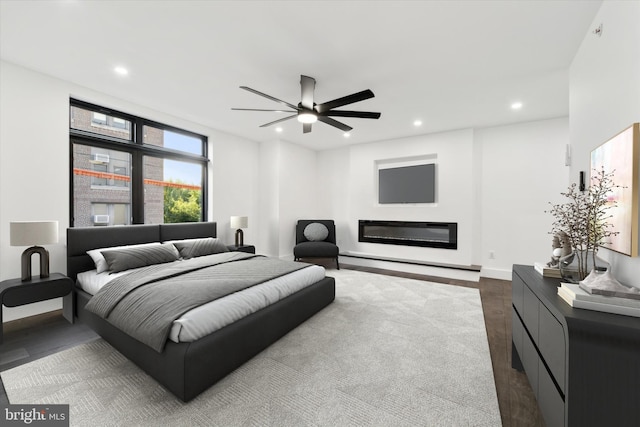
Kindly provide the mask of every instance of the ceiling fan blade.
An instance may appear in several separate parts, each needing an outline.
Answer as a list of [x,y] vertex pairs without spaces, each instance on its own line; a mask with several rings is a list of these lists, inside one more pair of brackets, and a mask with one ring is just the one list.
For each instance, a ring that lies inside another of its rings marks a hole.
[[311,77],[301,75],[301,82],[300,80],[301,88],[301,106],[306,109],[313,110],[314,102],[314,92],[316,81]]
[[286,110],[268,109],[259,109],[241,108],[231,108],[232,110],[247,111],[253,111],[272,112],[280,112],[285,113],[283,112],[293,113],[297,113],[297,111]]
[[278,123],[297,117],[297,114],[295,114],[290,116],[276,120],[262,125],[259,127],[267,127],[272,125]]
[[240,88],[248,91],[253,93],[271,100],[277,102],[281,103],[297,111],[298,107],[291,104],[285,101],[276,98],[258,91],[248,87],[244,86],[240,86]]
[[320,114],[334,108],[372,98],[375,96],[371,90],[368,89],[363,91],[330,101],[320,104],[316,105],[316,109]]
[[350,132],[353,128],[345,124],[333,119],[329,117],[319,115],[318,120],[335,127],[345,132]]
[[312,124],[310,123],[303,123],[303,133],[307,133],[311,132],[312,128]]
[[375,119],[379,119],[382,113],[376,112],[366,112],[356,111],[334,110],[330,110],[323,113],[318,114],[322,116],[347,117],[360,118]]

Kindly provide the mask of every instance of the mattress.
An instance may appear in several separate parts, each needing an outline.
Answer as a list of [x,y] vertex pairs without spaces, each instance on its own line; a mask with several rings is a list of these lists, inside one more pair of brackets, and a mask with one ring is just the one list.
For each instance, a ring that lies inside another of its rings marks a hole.
[[[315,265],[310,265],[307,267],[243,290],[203,305],[189,311],[173,322],[169,339],[177,343],[194,341],[282,299],[320,280],[325,277],[325,268]],[[107,272],[99,273],[95,270],[78,273],[77,281],[81,289],[92,295],[104,286],[108,286],[109,282],[134,270],[110,274]]]

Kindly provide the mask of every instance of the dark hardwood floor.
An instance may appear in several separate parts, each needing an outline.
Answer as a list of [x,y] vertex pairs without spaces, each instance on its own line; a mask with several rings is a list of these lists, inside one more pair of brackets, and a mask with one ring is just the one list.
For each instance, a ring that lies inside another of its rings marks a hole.
[[[63,350],[98,338],[98,335],[87,326],[79,323],[71,324],[62,316],[62,310],[59,310],[10,322],[4,323],[4,339],[0,347],[0,372],[38,359]],[[7,405],[8,401],[4,387],[0,380],[0,405]]]
[[[481,278],[479,283],[379,269],[347,265],[341,265],[342,268],[385,274],[479,289],[485,321],[502,423],[503,427],[544,427],[544,422],[540,414],[536,401],[525,374],[511,368],[511,285],[509,281]],[[4,324],[4,343],[0,345],[0,372],[98,338],[94,332],[82,323],[69,324],[59,311],[10,322]],[[9,404],[3,385],[0,389],[0,405]],[[328,262],[325,266],[329,271],[335,267]]]

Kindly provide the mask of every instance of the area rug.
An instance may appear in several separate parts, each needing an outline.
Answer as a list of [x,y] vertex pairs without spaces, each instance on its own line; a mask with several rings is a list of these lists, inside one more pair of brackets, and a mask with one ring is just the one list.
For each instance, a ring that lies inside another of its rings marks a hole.
[[474,289],[342,269],[328,273],[336,278],[336,301],[189,403],[181,402],[101,339],[72,348],[1,373],[2,379],[11,404],[70,404],[71,426],[367,426],[497,426],[501,424],[479,292]]

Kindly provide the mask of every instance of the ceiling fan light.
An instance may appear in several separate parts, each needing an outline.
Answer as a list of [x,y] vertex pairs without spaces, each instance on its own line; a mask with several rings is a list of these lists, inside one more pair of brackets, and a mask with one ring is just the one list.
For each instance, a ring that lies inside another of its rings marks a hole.
[[308,123],[306,124],[315,123],[317,120],[317,115],[309,112],[302,112],[298,114],[297,119],[300,123]]

